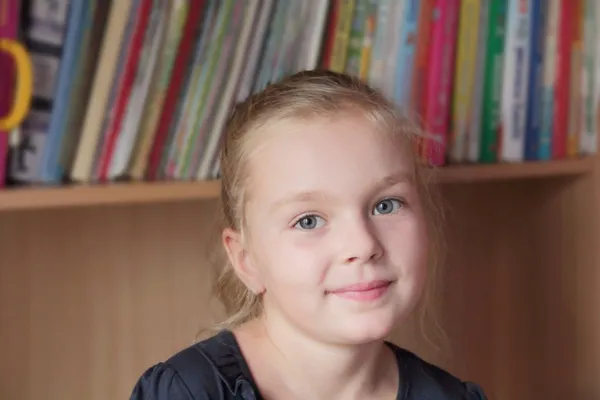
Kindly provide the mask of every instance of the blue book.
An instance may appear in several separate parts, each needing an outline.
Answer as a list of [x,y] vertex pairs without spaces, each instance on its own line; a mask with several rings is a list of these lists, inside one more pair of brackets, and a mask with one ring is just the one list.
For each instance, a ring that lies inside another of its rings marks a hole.
[[79,55],[82,48],[83,30],[89,28],[93,20],[93,12],[89,12],[90,8],[88,0],[73,0],[69,6],[69,10],[64,45],[55,90],[53,108],[50,119],[46,142],[41,158],[38,175],[44,183],[60,183],[60,170],[58,166],[63,137],[65,135],[68,113],[71,101],[79,101],[70,97],[72,83],[75,81],[73,74],[77,67]]
[[547,0],[531,0],[531,28],[530,33],[531,47],[531,60],[529,72],[529,86],[527,102],[525,149],[525,160],[530,161],[538,160],[539,141],[542,117],[543,62],[545,37],[545,24],[547,12]]
[[395,102],[402,108],[406,108],[410,102],[411,86],[416,44],[416,36],[418,28],[420,5],[420,0],[405,0],[403,21],[401,27],[399,46],[396,67],[394,97]]

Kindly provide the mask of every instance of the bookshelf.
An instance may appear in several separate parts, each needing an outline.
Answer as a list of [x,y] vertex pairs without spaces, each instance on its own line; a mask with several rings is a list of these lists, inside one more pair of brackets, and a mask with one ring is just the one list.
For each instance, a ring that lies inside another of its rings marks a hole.
[[[219,180],[168,179],[161,181],[19,187],[0,189],[0,373],[0,398],[31,400],[124,399],[143,370],[190,343],[199,329],[220,316],[220,306],[208,302],[210,275],[208,256],[220,234],[214,229],[220,186]],[[446,216],[444,224],[449,250],[444,264],[442,321],[450,342],[438,352],[408,326],[401,327],[392,334],[394,340],[465,379],[481,383],[491,400],[517,400],[565,398],[600,399],[597,377],[600,372],[600,317],[596,311],[600,290],[600,160],[583,140],[584,156],[572,155],[552,161],[439,166],[432,171],[433,181],[439,183]],[[243,40],[242,27],[254,29],[253,39],[276,45],[286,40],[268,40],[270,27],[298,25],[303,50],[290,52],[298,68],[314,66],[318,59],[330,57],[328,68],[342,70],[348,67],[393,97],[394,86],[386,80],[397,66],[378,66],[371,75],[360,62],[355,40],[340,41],[346,48],[339,52],[332,37],[349,38],[355,30],[335,35],[338,27],[352,28],[353,1],[345,2],[338,22],[328,5],[340,2],[315,0],[314,20],[290,25],[275,18],[302,20],[294,8],[310,2],[281,2],[276,12],[267,8],[276,2],[251,1],[257,27],[235,18],[236,38],[220,61],[215,58],[228,35],[208,32],[212,67],[204,83],[191,88],[184,78],[195,64],[195,31],[202,18],[203,2],[194,0],[186,18],[172,14],[173,31],[189,38],[159,49],[160,71],[177,70],[180,79],[156,79],[141,73],[147,91],[135,94],[138,102],[147,95],[155,100],[138,114],[123,112],[124,126],[135,126],[135,119],[154,122],[156,129],[144,125],[144,138],[122,154],[114,176],[135,165],[140,176],[150,169],[161,176],[159,159],[166,153],[170,126],[198,126],[212,135],[220,133],[216,116],[199,122],[194,116],[211,114],[194,102],[202,111],[185,120],[170,121],[171,115],[178,115],[174,99],[200,92],[214,99],[215,114],[226,115],[218,99],[240,97],[231,81],[243,82],[246,91],[256,90],[281,71],[269,70],[273,60],[286,65],[281,49],[254,46]],[[127,109],[129,92],[119,86],[116,66],[122,59],[135,60],[141,53],[116,44],[135,29],[140,47],[143,29],[158,29],[155,18],[135,18],[127,12],[132,4],[167,4],[161,2],[97,1],[92,27],[82,38],[80,57],[60,74],[59,93],[62,116],[54,120],[51,140],[61,145],[44,154],[30,150],[41,140],[33,140],[23,145],[25,164],[44,165],[44,172],[7,165],[7,173],[28,181],[38,172],[49,182],[57,176],[59,153],[74,151],[70,166],[77,165],[79,181],[94,182],[94,155],[110,129],[100,132],[111,100]],[[414,82],[421,81],[428,68],[427,55],[435,49],[458,50],[439,26],[428,36],[426,17],[410,23],[417,31],[401,33],[406,39],[416,32]],[[363,54],[388,54],[387,32],[402,15],[387,10],[389,24],[386,31],[365,23],[384,45]],[[77,3],[80,25],[52,15],[52,27],[60,20],[74,32],[93,19],[86,2]],[[442,74],[463,83],[483,72],[463,58],[466,74]],[[490,88],[481,102],[488,117],[498,111],[500,101]],[[449,93],[449,81],[441,79],[440,88],[417,86],[428,93]],[[256,81],[241,79],[241,70],[255,65]],[[494,37],[489,57],[500,55],[502,37]],[[564,106],[567,80],[562,78],[556,101]],[[573,112],[579,115],[597,87],[584,99],[577,99]],[[101,156],[108,167],[115,148],[103,147]],[[405,1],[406,5],[422,3],[425,10],[432,11],[433,0]],[[9,145],[6,132],[0,132],[0,151]],[[217,3],[239,8],[239,0],[224,0]],[[224,14],[212,8],[214,20],[224,22]],[[26,38],[25,42],[46,37],[38,31]],[[112,143],[118,143],[119,129],[112,129]],[[566,122],[565,108],[558,105],[561,122]],[[9,1],[9,13],[16,12],[17,1]],[[74,46],[77,33],[61,45]],[[116,28],[104,32],[103,23],[107,21]],[[18,37],[13,23],[6,35]],[[462,29],[472,40],[478,36],[469,29]],[[38,115],[30,125],[47,123]],[[255,57],[241,59],[249,47]],[[128,30],[128,18],[140,28]],[[572,0],[559,0],[565,11]],[[83,131],[91,132],[86,140],[78,140]],[[465,49],[485,48],[468,42]],[[138,72],[128,69],[129,83]],[[595,128],[583,131],[594,138]],[[101,73],[84,75],[97,67]],[[110,182],[111,167],[104,172]],[[163,107],[168,96],[172,107]],[[144,147],[143,156],[133,153]],[[489,76],[500,73],[492,67]],[[352,60],[344,64],[344,53]],[[217,74],[226,65],[231,69]]]
[[[218,180],[192,182],[131,182],[91,185],[71,185],[48,187],[38,187],[16,188],[0,191],[0,212],[92,206],[115,206],[131,204],[146,204],[216,199],[219,195],[220,185]],[[439,167],[433,171],[433,178],[442,185],[469,183],[483,183],[529,179],[537,179],[581,175],[591,172],[595,157],[585,157],[578,159],[543,162]]]
[[[219,315],[219,308],[207,308],[208,286],[207,252],[215,242],[214,218],[219,186],[218,181],[207,183],[120,184],[108,187],[87,187],[23,189],[0,193],[0,349],[3,355],[2,372],[11,372],[17,378],[1,382],[0,387],[13,398],[32,399],[53,387],[51,399],[90,398],[123,398],[141,369],[190,342],[202,324]],[[550,398],[556,390],[566,399],[576,390],[585,391],[580,398],[594,397],[595,377],[600,365],[593,350],[599,344],[600,321],[595,310],[600,279],[598,250],[600,246],[600,162],[593,157],[571,165],[573,170],[554,170],[552,176],[523,177],[496,172],[491,180],[461,172],[452,184],[447,178],[441,189],[447,214],[448,258],[445,268],[444,327],[449,337],[453,357],[443,359],[421,340],[398,330],[393,338],[459,374],[480,381],[497,398],[532,398],[550,382],[556,382],[543,398]],[[484,171],[499,171],[504,166],[491,166]],[[55,360],[63,360],[58,368]]]

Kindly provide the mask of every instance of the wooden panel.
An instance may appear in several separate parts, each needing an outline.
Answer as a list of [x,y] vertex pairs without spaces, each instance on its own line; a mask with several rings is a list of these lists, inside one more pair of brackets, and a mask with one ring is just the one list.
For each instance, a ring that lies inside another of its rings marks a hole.
[[[143,369],[191,342],[197,333],[219,309],[206,306],[208,275],[205,257],[213,221],[213,201],[154,205],[87,208],[0,213],[0,377],[0,398],[31,400],[126,399],[134,382]],[[422,338],[399,330],[394,337],[401,343],[462,376],[481,382],[492,399],[501,399],[562,398],[600,398],[600,389],[595,381],[600,368],[598,322],[595,309],[598,287],[598,173],[575,181],[571,179],[474,185],[452,185],[443,189],[448,208],[449,255],[443,283],[445,288],[443,324],[450,339],[447,353],[437,354]]]
[[123,399],[127,397],[134,379],[149,365],[191,342],[203,323],[209,322],[210,310],[206,308],[207,276],[202,264],[212,211],[210,204],[195,203],[172,206],[83,209],[52,212],[0,214],[0,355],[0,399],[92,400]]
[[543,350],[538,360],[539,367],[546,380],[544,398],[559,398],[594,399],[600,398],[600,384],[597,379],[600,372],[600,316],[598,309],[600,286],[600,165],[597,161],[593,175],[573,181],[562,181],[553,185],[543,184],[544,196],[547,200],[536,214],[533,223],[536,236],[536,244],[540,251],[535,252],[536,259],[538,295],[543,305],[538,308],[539,316],[538,339]]
[[540,199],[530,190],[532,183],[521,183],[473,186],[466,185],[449,188],[444,194],[448,204],[447,234],[449,251],[444,280],[445,298],[445,322],[452,347],[453,357],[446,367],[461,377],[479,382],[485,389],[491,399],[529,399],[536,398],[528,391],[536,382],[532,373],[532,356],[535,352],[535,340],[527,316],[535,313],[533,305],[527,301],[528,294],[527,285],[533,279],[531,271],[531,256],[526,240],[531,212]]

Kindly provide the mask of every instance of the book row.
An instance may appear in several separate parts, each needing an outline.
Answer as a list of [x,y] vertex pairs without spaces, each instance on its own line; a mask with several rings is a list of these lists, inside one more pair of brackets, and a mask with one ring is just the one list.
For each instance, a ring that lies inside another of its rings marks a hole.
[[[0,0],[8,18],[0,19],[0,36],[24,44],[33,70],[31,102],[24,120],[8,132],[0,132],[0,183],[59,184],[65,181],[87,183],[120,180],[203,180],[219,178],[218,146],[231,106],[287,75],[303,70],[324,68],[355,75],[381,90],[422,127],[426,134],[418,150],[431,164],[517,162],[567,158],[596,152],[600,58],[595,28],[600,11],[594,0],[265,0],[53,0]],[[0,108],[0,116],[9,112],[24,68],[0,51],[0,78]]]

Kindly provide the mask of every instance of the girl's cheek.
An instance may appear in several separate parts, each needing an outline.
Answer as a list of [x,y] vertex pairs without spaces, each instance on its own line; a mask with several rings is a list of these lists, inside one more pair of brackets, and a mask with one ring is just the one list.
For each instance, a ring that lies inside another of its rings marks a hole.
[[323,243],[311,238],[304,237],[295,239],[279,247],[276,251],[278,260],[277,265],[282,267],[277,273],[282,281],[285,281],[292,285],[305,286],[313,286],[322,282],[326,273],[328,262],[328,255],[324,248]]

